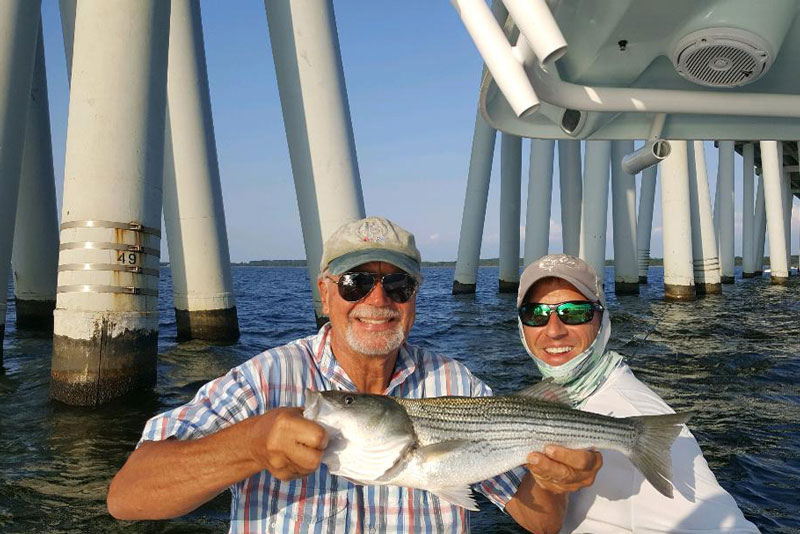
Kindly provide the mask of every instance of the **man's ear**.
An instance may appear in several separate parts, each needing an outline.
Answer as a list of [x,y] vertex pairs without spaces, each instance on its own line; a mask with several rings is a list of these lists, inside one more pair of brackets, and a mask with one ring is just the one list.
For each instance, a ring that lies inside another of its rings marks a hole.
[[323,314],[328,315],[329,311],[328,296],[329,298],[328,286],[324,277],[319,277],[317,281],[319,291],[321,300]]

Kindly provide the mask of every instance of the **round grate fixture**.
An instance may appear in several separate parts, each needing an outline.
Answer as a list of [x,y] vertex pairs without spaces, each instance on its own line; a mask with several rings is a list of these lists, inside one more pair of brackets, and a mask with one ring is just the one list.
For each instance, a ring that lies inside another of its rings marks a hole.
[[746,30],[721,27],[723,28],[709,28],[690,33],[680,40],[673,50],[672,61],[678,73],[685,78],[696,84],[713,87],[736,87],[748,84],[758,79],[767,72],[773,61],[773,53],[767,41],[755,34]]

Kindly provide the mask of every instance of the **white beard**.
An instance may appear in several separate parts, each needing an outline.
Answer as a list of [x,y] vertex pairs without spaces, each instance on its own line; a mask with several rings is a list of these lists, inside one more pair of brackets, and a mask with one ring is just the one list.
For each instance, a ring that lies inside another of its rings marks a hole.
[[[350,348],[359,353],[369,356],[378,356],[388,354],[398,349],[405,340],[405,333],[399,320],[395,328],[388,332],[357,335],[354,329],[352,323],[348,323],[345,329],[345,339]],[[354,320],[359,317],[379,319],[384,318],[400,318],[400,313],[390,310],[363,304],[350,311],[350,318]]]

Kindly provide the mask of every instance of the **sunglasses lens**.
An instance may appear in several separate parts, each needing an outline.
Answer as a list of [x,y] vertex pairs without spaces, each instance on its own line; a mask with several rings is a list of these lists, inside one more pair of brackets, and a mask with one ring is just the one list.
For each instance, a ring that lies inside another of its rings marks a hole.
[[549,307],[533,303],[524,303],[519,309],[519,316],[523,324],[529,326],[542,326],[548,322],[550,311]]
[[557,311],[559,317],[565,324],[572,325],[582,324],[592,320],[594,312],[594,307],[592,303],[588,302],[567,302],[558,306]]
[[348,272],[341,275],[338,282],[339,295],[345,300],[351,302],[357,301],[365,297],[372,289],[375,284],[377,277],[369,273]]
[[417,285],[416,280],[410,275],[403,273],[385,274],[382,279],[382,286],[387,295],[393,300],[398,303],[406,303],[413,295]]

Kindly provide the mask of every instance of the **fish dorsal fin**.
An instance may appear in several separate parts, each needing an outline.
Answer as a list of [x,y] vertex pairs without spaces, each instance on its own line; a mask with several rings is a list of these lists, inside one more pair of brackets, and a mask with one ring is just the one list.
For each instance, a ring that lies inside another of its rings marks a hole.
[[538,383],[518,391],[515,395],[533,398],[539,400],[561,404],[569,406],[573,405],[571,397],[567,389],[560,385],[555,383],[552,378],[547,377]]
[[410,435],[406,436],[396,435],[380,440],[367,440],[357,443],[339,438],[333,438],[326,449],[322,460],[328,467],[332,474],[342,476],[355,481],[368,484],[377,480],[399,462],[415,441],[414,437]]
[[471,488],[468,486],[457,487],[441,488],[429,491],[444,501],[464,508],[473,511],[480,511],[474,499]]

